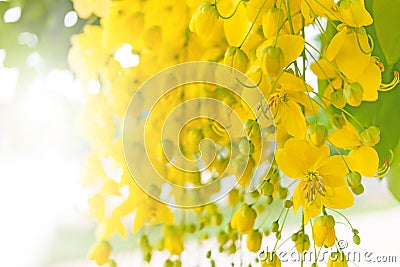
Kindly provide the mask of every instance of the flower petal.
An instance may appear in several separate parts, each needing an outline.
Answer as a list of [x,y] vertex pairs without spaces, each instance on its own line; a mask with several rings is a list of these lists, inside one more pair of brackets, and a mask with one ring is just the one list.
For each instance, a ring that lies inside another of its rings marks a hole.
[[354,126],[348,122],[347,121],[346,125],[341,128],[335,130],[330,134],[328,140],[335,146],[341,148],[348,148],[357,147],[361,145],[360,137],[359,134]]
[[323,178],[322,179],[323,184],[329,187],[340,187],[345,185],[344,182],[344,177],[345,175],[348,171],[343,158],[340,156],[331,156],[326,164],[319,168],[318,170],[320,174]]
[[378,154],[374,148],[366,146],[362,146],[352,150],[349,154],[347,158],[347,162],[352,171],[358,171],[361,175],[365,176],[372,177],[377,173],[379,165],[379,159]]
[[354,197],[352,193],[348,188],[347,186],[343,186],[341,187],[336,188],[326,187],[327,191],[326,196],[322,198],[322,203],[326,206],[332,208],[337,208],[342,209],[350,207],[354,204]]

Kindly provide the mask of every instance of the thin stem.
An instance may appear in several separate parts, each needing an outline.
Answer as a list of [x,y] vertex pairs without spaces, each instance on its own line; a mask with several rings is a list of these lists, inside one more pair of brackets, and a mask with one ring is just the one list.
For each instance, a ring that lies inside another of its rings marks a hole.
[[217,4],[217,0],[214,0],[214,4],[213,4],[215,8],[215,10],[219,18],[220,17],[222,19],[229,19],[233,17],[236,13],[238,9],[239,6],[243,0],[240,0],[236,6],[235,9],[232,14],[228,16],[224,16],[219,12]]
[[244,39],[239,46],[239,48],[241,48],[247,39],[250,33],[258,18],[261,12],[265,5],[268,0],[264,0],[264,1],[257,13],[254,20],[253,21],[249,29],[244,38]]

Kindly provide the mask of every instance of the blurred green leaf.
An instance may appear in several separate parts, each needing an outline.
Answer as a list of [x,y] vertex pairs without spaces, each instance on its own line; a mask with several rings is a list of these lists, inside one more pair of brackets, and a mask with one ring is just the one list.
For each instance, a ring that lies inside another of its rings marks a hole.
[[389,65],[393,65],[400,60],[400,34],[399,27],[400,19],[399,21],[400,9],[400,0],[380,0],[378,1],[373,1],[372,7],[372,11],[374,19],[374,26],[376,30],[377,38],[381,47],[386,60]]
[[389,189],[399,202],[400,200],[400,142],[398,142],[397,146],[394,152],[394,160],[393,160],[391,168],[387,176],[388,183]]

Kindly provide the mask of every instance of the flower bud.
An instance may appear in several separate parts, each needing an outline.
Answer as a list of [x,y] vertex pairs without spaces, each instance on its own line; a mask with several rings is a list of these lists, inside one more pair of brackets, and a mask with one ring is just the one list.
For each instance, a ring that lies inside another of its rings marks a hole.
[[283,187],[280,187],[277,193],[278,193],[277,196],[278,194],[278,198],[282,200],[286,198],[288,194],[288,189]]
[[239,190],[238,189],[234,189],[230,191],[228,197],[228,201],[230,206],[234,206],[239,202],[240,198]]
[[111,245],[106,241],[102,241],[94,245],[90,251],[88,256],[89,260],[95,260],[97,264],[98,265],[102,265],[106,264],[109,260],[109,259],[111,252]]
[[367,146],[373,146],[377,144],[380,140],[380,132],[379,128],[374,126],[371,126],[369,127],[360,133],[361,140],[362,144],[366,145]]
[[324,144],[327,139],[328,135],[328,131],[326,127],[323,125],[318,124],[314,123],[316,124],[312,124],[308,127],[307,134],[307,140],[312,144],[315,146],[319,147]]
[[359,235],[355,235],[354,234],[353,239],[354,244],[359,245],[361,240],[360,239]]
[[364,191],[364,186],[361,184],[360,183],[357,187],[351,188],[352,192],[356,195],[359,195],[363,193]]
[[[282,9],[276,8],[270,8],[265,14],[263,18],[262,25],[262,27],[264,35],[267,39],[275,37],[278,30],[283,23],[285,19],[285,15]],[[278,20],[279,17],[279,22]]]
[[293,240],[291,241],[295,241],[294,242],[298,240],[298,237],[299,233],[295,232],[297,233],[292,234],[291,239]]
[[274,186],[268,181],[265,181],[262,183],[261,192],[264,196],[269,196],[273,194],[274,190]]
[[335,222],[333,217],[329,215],[324,215],[319,217],[314,221],[313,230],[313,239],[314,241],[316,246],[321,247],[323,246],[330,247],[334,245],[336,239],[335,230],[334,228]]
[[342,128],[346,123],[346,121],[343,115],[344,114],[333,114],[330,121],[333,126],[337,128]]
[[224,57],[224,64],[234,68],[244,73],[246,71],[248,63],[248,58],[245,52],[239,48],[231,46],[227,50]]
[[214,7],[210,2],[206,1],[200,5],[197,11],[196,11],[191,19],[189,27],[192,32],[195,32],[200,36],[207,39],[211,37],[213,34],[215,30],[218,19],[218,16]]
[[262,260],[261,263],[261,267],[280,267],[281,265],[281,263],[276,253],[272,252],[267,252],[265,256],[263,258],[266,260]]
[[217,236],[217,240],[220,245],[223,246],[229,239],[228,235],[223,231],[219,231],[221,232],[218,232]]
[[284,202],[284,206],[283,204],[284,208],[289,208],[293,206],[293,202],[290,200],[285,200]]
[[301,253],[308,250],[310,247],[310,241],[308,235],[303,232],[300,232],[299,231],[297,240],[295,242],[296,250],[300,253]]
[[269,46],[265,48],[261,51],[262,57],[261,59],[262,69],[267,76],[268,74],[271,78],[272,77],[276,76],[284,67],[284,55],[280,47]]
[[334,90],[330,95],[330,100],[333,104],[334,106],[338,108],[342,108],[346,105],[347,101],[345,96],[343,92],[344,91],[340,89],[338,90]]
[[253,228],[254,224],[257,214],[255,210],[249,206],[245,204],[243,206],[234,213],[234,214],[231,220],[231,226],[234,230],[235,229],[241,233],[246,233],[250,232]]
[[330,256],[328,262],[327,267],[347,267],[347,260],[346,256],[342,253],[336,252],[332,252]]
[[361,176],[359,172],[350,172],[345,175],[345,181],[346,185],[350,187],[350,188],[354,188],[360,185],[362,180]]
[[239,152],[245,156],[247,156],[253,153],[254,153],[254,144],[246,138],[242,138],[239,143]]
[[350,105],[354,106],[358,106],[360,105],[363,98],[363,88],[361,84],[357,82],[352,82],[354,83],[350,83],[343,91],[344,95],[347,99],[347,101]]
[[279,225],[278,221],[274,221],[271,225],[271,232],[277,232],[279,229]]
[[256,252],[260,249],[262,241],[262,235],[259,231],[255,230],[253,230],[248,234],[246,242],[247,247],[250,252]]
[[272,195],[268,195],[266,198],[266,204],[269,205],[273,202],[273,198]]
[[257,121],[250,119],[249,119],[245,121],[244,128],[248,139],[251,140],[259,138],[261,133],[260,126]]

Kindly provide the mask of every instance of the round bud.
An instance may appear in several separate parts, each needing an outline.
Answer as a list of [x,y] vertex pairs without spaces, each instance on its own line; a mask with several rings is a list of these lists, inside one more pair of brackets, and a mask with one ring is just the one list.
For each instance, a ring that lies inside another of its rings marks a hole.
[[369,127],[360,133],[361,140],[362,144],[366,145],[367,146],[373,146],[377,144],[380,140],[380,129],[374,126],[371,126]]
[[345,181],[346,185],[352,188],[358,187],[361,183],[362,178],[359,172],[350,172],[345,175]]
[[356,187],[352,188],[351,187],[352,192],[356,195],[359,195],[363,193],[364,191],[364,186],[361,184]]
[[334,127],[339,128],[343,127],[346,123],[346,121],[343,115],[344,114],[340,114],[334,113],[336,114],[333,114],[330,120],[331,123]]
[[316,124],[312,124],[308,127],[307,134],[307,140],[312,144],[318,147],[324,144],[327,139],[328,135],[328,131],[326,127],[323,125],[318,124],[314,123]]
[[264,48],[262,52],[261,51],[262,56],[261,60],[262,68],[265,74],[271,77],[273,77],[277,75],[284,67],[284,55],[280,47],[269,46],[265,48]]
[[164,263],[164,267],[173,267],[173,262],[172,261],[168,259],[168,261],[167,259]]
[[206,257],[206,258],[210,258],[211,256],[211,250],[209,250],[208,252],[207,250]]
[[273,198],[272,195],[268,195],[266,198],[266,204],[269,205],[273,202]]
[[329,215],[325,215],[326,219],[326,221],[325,222],[327,227],[334,227],[335,225],[335,221],[333,216]]
[[278,221],[274,221],[271,225],[271,232],[277,232],[279,229],[279,225]]
[[286,198],[288,194],[288,189],[283,187],[281,187],[280,189],[279,187],[278,194],[278,198],[282,200]]
[[343,91],[344,95],[347,99],[347,100],[351,105],[356,106],[360,105],[363,98],[363,92],[364,92],[363,88],[361,84],[357,82],[352,82],[354,83],[350,83]]
[[293,203],[291,200],[285,200],[283,206],[285,207],[283,208],[288,208],[292,207]]
[[346,104],[347,103],[343,90],[338,89],[340,90],[334,90],[330,95],[330,100],[333,104],[335,107],[339,108],[343,108]]
[[295,241],[293,242],[297,241],[298,237],[298,233],[294,233],[294,235],[293,233],[291,237],[292,241]]
[[359,235],[355,235],[354,234],[353,239],[354,244],[359,245],[361,240],[360,239]]
[[242,72],[245,72],[247,68],[248,62],[249,61],[247,56],[245,52],[239,48],[231,46],[227,50],[224,57],[224,64],[225,64],[238,70]]
[[254,144],[246,138],[242,138],[239,143],[239,152],[245,156],[247,156],[253,153],[254,153]]
[[269,196],[273,194],[274,190],[274,186],[268,181],[264,181],[261,188],[261,193],[265,196]]

